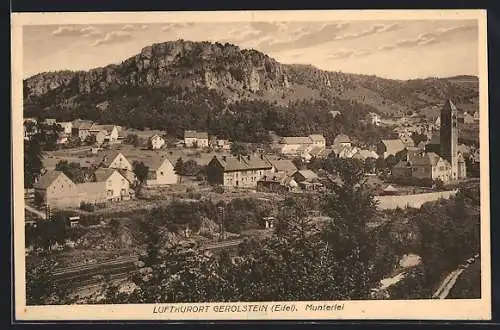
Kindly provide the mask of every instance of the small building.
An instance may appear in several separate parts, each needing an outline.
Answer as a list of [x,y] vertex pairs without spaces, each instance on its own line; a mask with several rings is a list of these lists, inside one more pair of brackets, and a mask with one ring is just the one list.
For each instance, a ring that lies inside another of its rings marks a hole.
[[167,157],[159,155],[153,155],[153,156],[140,159],[137,161],[142,161],[149,169],[148,178],[147,176],[146,185],[150,186],[159,185],[164,185],[177,184],[179,179],[174,169],[174,166],[171,161]]
[[360,150],[358,147],[353,146],[347,147],[342,147],[341,145],[341,148],[337,155],[338,158],[347,159],[353,158]]
[[164,146],[166,142],[164,138],[158,134],[155,134],[148,139],[148,148],[154,150],[160,149]]
[[94,173],[95,178],[95,182],[101,182],[105,183],[106,198],[110,201],[115,201],[128,200],[131,198],[130,189],[130,184],[128,180],[117,170],[112,168],[98,168]]
[[59,208],[78,207],[80,203],[78,190],[75,184],[61,171],[49,170],[39,178],[37,182],[34,185],[35,200],[39,203],[46,205],[53,208]]
[[341,115],[341,112],[336,110],[331,111],[329,113],[333,116],[331,117],[335,118],[340,115]]
[[297,182],[292,178],[288,176],[281,174],[271,175],[262,177],[257,183],[257,191],[260,192],[272,193],[283,194],[295,190],[298,186]]
[[394,156],[399,152],[405,149],[406,147],[403,142],[399,139],[387,139],[385,140],[381,140],[377,145],[377,154],[381,157],[386,158],[390,155]]
[[369,158],[378,159],[379,157],[377,153],[375,151],[371,150],[364,149],[360,149],[351,157],[355,159],[363,160],[363,161]]
[[282,137],[279,144],[279,148],[280,152],[284,155],[297,155],[303,152],[307,151],[307,149],[312,148],[312,140],[308,137],[293,137]]
[[367,114],[367,118],[370,123],[376,126],[379,126],[381,121],[381,119],[380,117],[377,113],[371,112]]
[[185,147],[192,148],[192,147],[201,148],[205,148],[209,146],[209,140],[208,133],[206,132],[198,132],[194,130],[188,130],[184,131],[184,143]]
[[383,195],[395,195],[399,192],[398,191],[394,186],[390,185],[388,185],[382,192]]
[[66,135],[70,135],[72,134],[72,130],[73,126],[72,122],[59,122],[58,124],[60,125],[63,130],[62,134],[63,132]]
[[84,141],[90,134],[90,130],[93,125],[93,121],[88,120],[77,119],[72,122],[72,134],[79,137],[81,141]]
[[352,143],[351,144],[351,140],[348,135],[343,134],[339,134],[334,138],[333,145],[335,147],[339,146],[340,147],[351,147]]
[[117,126],[115,125],[103,125],[93,124],[90,129],[91,134],[93,132],[103,132],[105,136],[104,137],[104,142],[113,143],[118,140],[119,134],[119,130]]
[[95,145],[99,146],[103,145],[106,140],[106,132],[101,130],[89,130],[89,133],[87,137],[90,136],[94,136],[95,140]]
[[434,180],[439,179],[446,183],[451,180],[451,166],[449,162],[440,157],[436,153],[430,152],[422,153],[407,158],[407,161],[401,161],[393,167],[392,174],[394,178],[407,178],[411,177],[413,178]]
[[47,118],[41,123],[44,125],[48,126],[52,126],[56,124],[57,124],[57,120],[53,118]]
[[227,151],[229,151],[231,148],[231,143],[229,140],[223,139],[217,139],[215,143],[215,147],[220,150]]
[[311,182],[317,181],[319,180],[319,176],[318,178],[317,174],[310,170],[297,170],[293,175],[294,180],[299,183],[306,182],[304,181]]
[[311,149],[317,148],[321,149],[325,149],[326,147],[326,140],[323,135],[319,134],[312,134],[308,136],[312,142],[313,148]]
[[220,157],[214,156],[207,166],[207,181],[213,185],[220,185],[232,187],[238,187],[255,188],[259,180],[266,175],[272,175],[273,167],[262,154],[259,156],[244,156],[230,157],[224,156]]

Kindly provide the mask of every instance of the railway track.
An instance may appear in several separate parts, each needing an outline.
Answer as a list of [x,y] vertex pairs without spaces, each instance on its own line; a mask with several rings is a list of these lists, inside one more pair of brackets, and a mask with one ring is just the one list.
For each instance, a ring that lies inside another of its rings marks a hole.
[[[73,266],[56,269],[53,275],[56,283],[69,282],[75,283],[75,287],[82,287],[95,284],[102,282],[103,277],[107,277],[111,280],[126,276],[137,269],[137,263],[139,260],[139,256],[133,256],[129,257],[124,257],[112,260],[91,264]],[[202,246],[198,249],[205,251],[213,251],[237,247],[243,240],[241,239],[228,241],[216,242]]]

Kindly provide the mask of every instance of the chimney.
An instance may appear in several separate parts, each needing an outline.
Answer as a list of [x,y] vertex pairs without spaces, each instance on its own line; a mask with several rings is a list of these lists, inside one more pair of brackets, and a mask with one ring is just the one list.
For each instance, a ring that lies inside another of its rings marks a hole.
[[241,161],[241,155],[238,155],[237,157],[238,161]]
[[[222,160],[225,162],[227,158],[226,158],[225,154],[223,157],[222,155]],[[216,157],[215,155],[214,157]]]
[[249,160],[250,162],[251,157],[249,154],[247,157],[248,162]]

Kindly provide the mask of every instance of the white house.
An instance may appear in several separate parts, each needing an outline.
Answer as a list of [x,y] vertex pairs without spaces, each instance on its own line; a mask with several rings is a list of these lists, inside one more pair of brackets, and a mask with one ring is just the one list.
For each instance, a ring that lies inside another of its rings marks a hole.
[[89,131],[92,132],[96,132],[100,131],[105,132],[105,138],[104,140],[108,142],[114,142],[118,140],[119,134],[119,130],[117,126],[115,125],[101,125],[93,124]]
[[151,136],[148,141],[148,147],[153,150],[160,149],[165,145],[165,140],[160,135],[156,134],[152,136]]
[[141,159],[138,159],[138,161],[142,161],[145,165],[149,167],[149,171],[146,183],[148,186],[157,185],[165,185],[174,184],[178,183],[178,176],[175,172],[174,168],[174,164],[166,157],[162,155],[154,155],[154,156]]
[[58,124],[62,127],[63,131],[62,133],[64,133],[66,135],[71,135],[72,133],[73,123],[71,122],[59,122]]
[[381,121],[381,120],[380,116],[376,113],[371,112],[371,113],[368,114],[367,117],[370,123],[371,123],[376,126],[379,126]]
[[99,154],[94,164],[95,166],[100,167],[108,168],[119,169],[130,171],[134,170],[133,169],[132,165],[128,159],[121,153],[117,151],[107,151]]
[[113,201],[127,200],[131,198],[130,184],[128,180],[117,170],[112,168],[99,168],[94,172],[96,182],[104,182],[106,191],[106,199]]
[[184,143],[186,147],[191,147],[204,148],[209,146],[209,140],[208,133],[206,132],[199,132],[192,130],[188,130],[184,131]]

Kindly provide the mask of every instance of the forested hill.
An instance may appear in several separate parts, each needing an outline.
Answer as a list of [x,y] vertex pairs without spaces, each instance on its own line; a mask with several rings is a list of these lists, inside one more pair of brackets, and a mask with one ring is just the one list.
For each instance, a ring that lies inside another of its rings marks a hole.
[[138,54],[116,65],[76,72],[68,71],[41,73],[26,79],[24,83],[24,116],[49,117],[64,120],[82,117],[96,120],[168,129],[173,127],[172,122],[178,124],[176,129],[193,128],[206,128],[209,122],[219,117],[240,111],[238,104],[246,104],[253,109],[249,116],[265,116],[269,108],[292,109],[298,104],[314,104],[319,102],[325,106],[314,106],[319,109],[362,112],[371,111],[390,114],[411,111],[433,112],[447,98],[452,98],[458,106],[468,110],[477,108],[478,98],[478,78],[471,76],[437,79],[422,79],[405,81],[385,79],[377,77],[324,71],[308,65],[285,65],[258,51],[245,49],[229,44],[177,40],[153,45],[146,47]]

